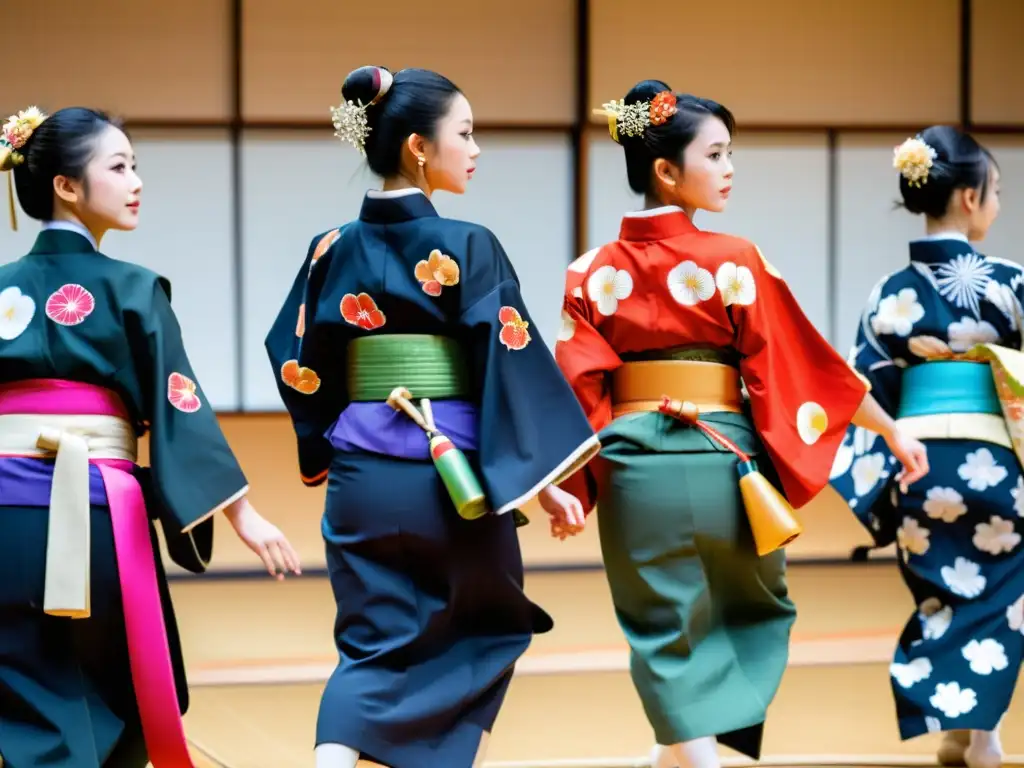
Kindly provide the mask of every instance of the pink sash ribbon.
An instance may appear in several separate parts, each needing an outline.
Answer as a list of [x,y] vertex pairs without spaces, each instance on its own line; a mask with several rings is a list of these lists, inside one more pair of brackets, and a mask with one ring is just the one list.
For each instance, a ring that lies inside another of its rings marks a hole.
[[[131,674],[149,758],[154,768],[194,768],[188,749],[179,707],[160,595],[149,521],[141,487],[133,472],[135,465],[130,461],[97,459],[89,462],[98,466],[106,491],[111,518],[122,599]],[[0,414],[61,414],[106,415],[130,419],[127,410],[116,393],[99,386],[60,380],[36,379],[0,386]]]

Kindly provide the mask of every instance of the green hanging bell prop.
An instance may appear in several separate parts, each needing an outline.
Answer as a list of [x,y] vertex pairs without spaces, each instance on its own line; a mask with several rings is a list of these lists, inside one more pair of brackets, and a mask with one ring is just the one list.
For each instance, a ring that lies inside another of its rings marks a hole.
[[423,398],[420,402],[422,413],[415,408],[410,401],[411,394],[406,388],[396,388],[386,401],[392,407],[405,413],[424,430],[428,439],[431,459],[459,515],[466,520],[478,519],[488,513],[485,494],[465,454],[446,436],[438,431],[434,422],[429,400]]

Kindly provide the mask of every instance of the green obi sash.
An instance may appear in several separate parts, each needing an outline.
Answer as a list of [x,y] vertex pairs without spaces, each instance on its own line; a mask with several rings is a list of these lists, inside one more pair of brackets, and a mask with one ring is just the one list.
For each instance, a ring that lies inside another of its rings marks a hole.
[[395,387],[404,386],[418,399],[467,399],[472,396],[472,390],[465,353],[458,342],[448,337],[420,334],[383,334],[360,337],[351,341],[348,346],[347,382],[350,401],[386,401]]
[[973,362],[961,361],[935,361],[914,366],[903,370],[901,395],[898,416],[904,418],[945,414],[983,414],[1002,415],[1002,409],[990,366]]

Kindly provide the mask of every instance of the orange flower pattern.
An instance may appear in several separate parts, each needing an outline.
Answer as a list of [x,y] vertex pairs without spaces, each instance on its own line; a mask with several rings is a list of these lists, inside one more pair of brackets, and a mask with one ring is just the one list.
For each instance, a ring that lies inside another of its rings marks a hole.
[[675,95],[670,91],[663,91],[656,95],[651,103],[649,111],[649,118],[652,125],[659,126],[668,121],[677,111],[677,101]]
[[340,234],[340,229],[334,229],[321,238],[314,250],[310,265],[310,274],[317,261],[322,257],[338,238]]
[[342,316],[346,322],[366,330],[374,330],[384,326],[386,319],[384,313],[379,310],[373,298],[364,292],[357,295],[347,294],[342,298],[340,306]]
[[504,306],[499,310],[499,321],[503,324],[498,338],[510,351],[523,350],[532,340],[528,330],[529,323],[523,319],[518,311],[514,307]]
[[305,324],[305,304],[301,304],[299,308],[295,336],[301,339],[304,336]]
[[168,379],[168,390],[167,397],[172,406],[185,413],[192,413],[198,411],[201,406],[201,400],[196,393],[197,385],[192,379],[178,372],[172,372]]
[[299,365],[296,359],[285,361],[281,369],[281,378],[283,383],[302,394],[311,395],[318,391],[322,381],[313,369]]
[[428,259],[418,262],[415,268],[415,277],[419,281],[424,292],[435,297],[440,295],[443,287],[449,287],[458,284],[460,272],[458,263],[449,256],[442,254],[440,250],[435,249],[430,252]]

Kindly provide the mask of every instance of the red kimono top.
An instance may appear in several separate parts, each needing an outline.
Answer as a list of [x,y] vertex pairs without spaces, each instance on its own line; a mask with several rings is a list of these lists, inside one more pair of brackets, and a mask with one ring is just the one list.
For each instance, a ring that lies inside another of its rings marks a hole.
[[[734,349],[740,356],[739,370],[749,396],[754,425],[782,482],[784,493],[796,509],[806,504],[826,485],[835,455],[868,388],[807,319],[784,280],[753,243],[737,237],[699,230],[680,208],[668,207],[626,215],[622,222],[618,240],[584,254],[568,267],[561,326],[556,346],[556,359],[596,431],[612,422],[611,373],[622,364],[622,356],[687,345]],[[598,460],[566,480],[561,486],[578,496],[589,513],[595,503]]]

